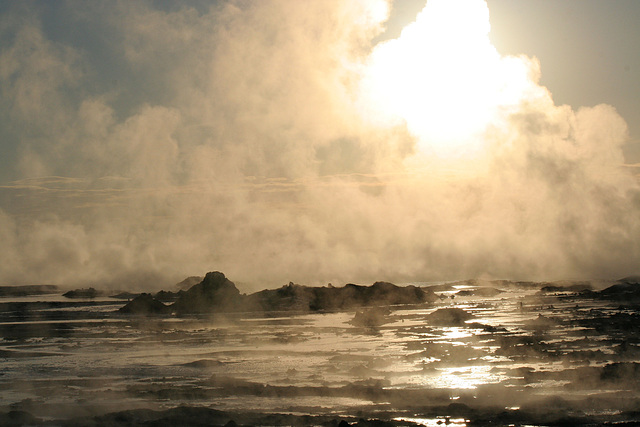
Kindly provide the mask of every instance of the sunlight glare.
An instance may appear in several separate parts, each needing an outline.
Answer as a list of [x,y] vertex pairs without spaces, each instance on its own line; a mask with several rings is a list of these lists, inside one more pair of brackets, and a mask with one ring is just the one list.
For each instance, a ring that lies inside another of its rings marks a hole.
[[391,125],[404,122],[411,133],[417,139],[419,151],[446,154],[474,152],[482,148],[482,134],[492,121],[498,110],[518,103],[531,80],[528,63],[520,58],[502,58],[491,43],[488,36],[490,28],[488,6],[483,0],[429,0],[414,22],[405,27],[399,38],[382,43],[375,48],[370,57],[363,81],[363,90],[368,109],[366,113],[377,121]]

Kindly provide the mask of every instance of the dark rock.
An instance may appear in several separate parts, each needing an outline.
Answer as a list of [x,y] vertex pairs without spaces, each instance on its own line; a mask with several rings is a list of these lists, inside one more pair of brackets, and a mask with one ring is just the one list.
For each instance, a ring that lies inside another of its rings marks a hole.
[[391,312],[388,307],[372,307],[362,311],[357,311],[351,323],[352,325],[360,327],[370,328],[374,328],[382,325],[389,322],[389,316]]
[[609,314],[605,312],[596,311],[592,311],[593,315],[589,318],[577,319],[571,322],[584,327],[592,328],[601,333],[614,334],[621,334],[625,336],[633,336],[640,333],[640,313],[636,312],[629,313],[621,312],[617,312],[613,314]]
[[64,297],[73,299],[80,298],[95,298],[101,295],[96,289],[91,287],[86,289],[78,289],[69,291],[63,294]]
[[623,380],[628,382],[633,381],[638,381],[640,378],[640,363],[635,362],[633,363],[610,363],[601,368],[600,379],[607,381],[619,381]]
[[558,325],[559,321],[552,317],[545,316],[539,313],[536,318],[530,321],[525,327],[540,332],[546,331]]
[[199,284],[193,286],[187,291],[185,291],[171,307],[172,311],[181,314],[224,312],[228,312],[239,311],[244,308],[243,302],[243,298],[233,282],[227,279],[223,273],[219,272],[209,272]]
[[169,312],[169,310],[167,306],[154,298],[151,294],[145,293],[141,294],[123,307],[119,309],[120,313],[128,314],[151,315],[165,314]]
[[447,406],[447,412],[449,415],[456,416],[467,416],[472,413],[473,413],[473,410],[467,405],[463,403],[452,403]]
[[582,292],[581,296],[598,299],[624,302],[628,304],[637,305],[640,301],[640,279],[636,276],[631,276],[619,280],[614,284],[600,291],[588,292]]
[[[311,287],[290,283],[278,289],[267,289],[247,296],[240,293],[236,286],[220,272],[209,272],[201,282],[193,286],[189,290],[176,293],[163,291],[158,292],[153,299],[149,294],[134,304],[135,300],[120,310],[122,312],[143,314],[148,313],[158,314],[168,312],[173,312],[180,315],[187,314],[195,314],[266,311],[299,311],[303,312],[314,311],[350,310],[354,308],[406,304],[418,304],[436,301],[437,297],[431,290],[413,286],[402,287],[386,282],[377,282],[370,286],[348,284],[343,287]],[[167,312],[158,303],[175,300]],[[370,323],[375,320],[371,318],[366,322]]]
[[28,412],[16,410],[13,410],[6,413],[0,413],[0,426],[14,426],[33,425],[37,425],[41,424],[41,420],[35,417]]
[[314,303],[315,297],[315,292],[312,288],[295,284],[291,282],[289,284],[274,290],[267,289],[253,294],[248,297],[250,307],[253,307],[258,310],[269,311],[309,311]]
[[640,299],[640,283],[633,281],[621,281],[599,292],[600,296],[608,299],[625,300],[633,300]]
[[636,275],[632,276],[628,276],[618,280],[618,282],[623,283],[631,283],[640,284],[640,276]]
[[307,311],[342,310],[363,307],[396,305],[401,304],[417,304],[436,301],[437,297],[432,291],[414,286],[401,287],[387,282],[377,282],[370,286],[348,284],[343,287],[328,286],[324,287],[308,287],[291,283],[276,290],[265,290],[248,296],[249,306],[266,311],[288,310]]
[[466,321],[475,317],[472,314],[468,313],[461,309],[457,308],[441,308],[432,313],[427,316],[427,320],[429,324],[437,326],[464,326]]

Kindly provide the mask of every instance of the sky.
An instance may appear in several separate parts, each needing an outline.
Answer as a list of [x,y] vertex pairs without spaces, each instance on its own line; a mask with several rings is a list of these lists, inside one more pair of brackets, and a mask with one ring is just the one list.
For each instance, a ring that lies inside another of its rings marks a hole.
[[220,270],[247,292],[294,281],[306,284],[432,281],[485,277],[521,280],[612,279],[640,272],[640,139],[639,55],[632,41],[639,40],[640,3],[633,0],[596,1],[442,0],[374,0],[150,1],[136,2],[0,1],[0,284],[38,283],[157,290],[190,276]]

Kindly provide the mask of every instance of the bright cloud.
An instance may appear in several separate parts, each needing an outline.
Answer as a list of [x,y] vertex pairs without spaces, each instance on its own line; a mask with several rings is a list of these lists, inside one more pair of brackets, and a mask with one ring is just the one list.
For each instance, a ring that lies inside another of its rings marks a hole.
[[[267,1],[218,3],[208,8],[178,7],[163,11],[148,3],[57,5],[66,25],[52,31],[41,3],[13,7],[2,17],[0,63],[2,138],[16,145],[15,179],[0,187],[0,283],[34,282],[159,287],[191,275],[218,269],[250,289],[293,281],[316,283],[378,280],[433,280],[488,275],[511,278],[616,277],[636,272],[640,254],[639,185],[629,169],[621,166],[627,126],[611,105],[588,106],[577,111],[554,104],[549,92],[538,84],[539,68],[535,58],[501,56],[488,41],[488,8],[482,0],[464,0],[465,7],[448,8],[444,2],[432,1],[398,39],[373,46],[372,41],[382,31],[390,6],[384,1],[328,2]],[[475,144],[474,156],[443,158],[442,151],[427,148],[469,140]],[[83,39],[69,31],[91,29]]]

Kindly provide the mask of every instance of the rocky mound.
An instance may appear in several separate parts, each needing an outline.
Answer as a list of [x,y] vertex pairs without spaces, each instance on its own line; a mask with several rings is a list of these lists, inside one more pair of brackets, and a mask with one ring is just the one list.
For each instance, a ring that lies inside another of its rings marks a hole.
[[376,305],[381,306],[404,304],[416,304],[437,301],[437,297],[432,291],[413,286],[402,287],[386,282],[377,282],[370,286],[348,284],[343,287],[310,287],[298,285],[292,283],[275,290],[264,290],[248,296],[249,306],[266,311],[289,310],[308,311],[343,310]]
[[468,313],[461,309],[457,308],[441,308],[432,313],[427,316],[427,320],[430,325],[439,326],[447,326],[451,327],[464,326],[466,322],[474,317],[472,314]]
[[437,297],[432,291],[414,286],[401,287],[387,282],[377,282],[370,286],[348,284],[343,287],[310,287],[290,283],[278,289],[267,289],[247,296],[239,292],[234,283],[228,280],[222,272],[209,272],[203,280],[186,291],[171,293],[171,297],[177,297],[175,303],[167,307],[162,302],[169,293],[160,291],[155,298],[148,294],[143,294],[133,300],[119,311],[123,313],[141,314],[170,312],[180,315],[230,312],[275,311],[301,311],[346,310],[363,307],[405,304],[417,304],[437,301]]
[[612,285],[600,291],[585,291],[581,293],[582,296],[612,301],[618,301],[622,303],[627,303],[636,304],[640,303],[640,277],[636,276],[630,276],[618,280]]
[[389,322],[390,321],[389,316],[391,312],[388,307],[372,307],[366,309],[362,311],[357,311],[354,317],[350,323],[355,326],[359,327],[370,328],[375,328]]
[[190,314],[220,312],[228,312],[239,311],[245,308],[243,304],[244,300],[234,283],[227,279],[223,273],[215,271],[207,273],[204,279],[198,284],[193,286],[188,290],[182,293],[177,300],[171,307],[172,311],[181,314]]
[[121,308],[119,310],[120,313],[129,314],[148,315],[169,314],[169,308],[164,304],[154,298],[151,294],[143,293],[138,296]]
[[64,297],[72,299],[85,298],[95,298],[104,294],[91,287],[84,289],[78,289],[69,291],[63,294]]
[[640,299],[640,283],[633,281],[629,280],[629,281],[622,279],[615,284],[599,292],[600,295],[604,297],[609,299],[630,300],[636,300]]

